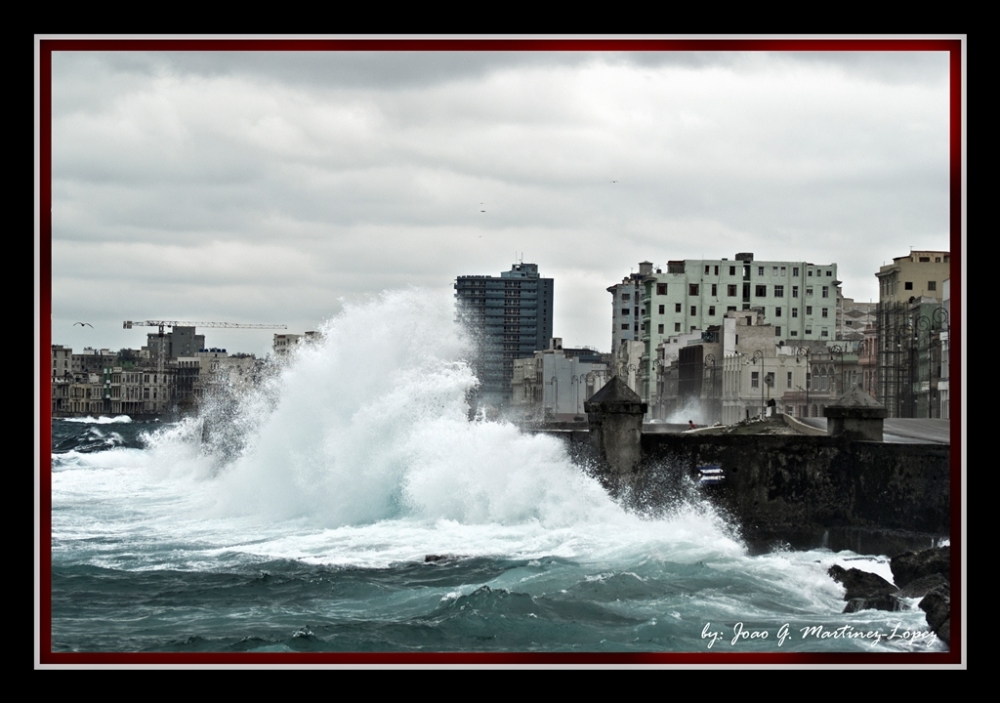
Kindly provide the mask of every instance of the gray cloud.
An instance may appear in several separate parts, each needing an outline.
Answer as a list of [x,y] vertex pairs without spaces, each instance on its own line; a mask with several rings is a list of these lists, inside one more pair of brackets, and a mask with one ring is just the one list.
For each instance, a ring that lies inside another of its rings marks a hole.
[[[411,284],[444,289],[461,273],[499,274],[520,251],[556,281],[556,331],[568,344],[607,348],[610,341],[607,288],[642,260],[731,257],[738,251],[754,251],[758,258],[839,263],[845,295],[866,300],[877,295],[874,272],[881,263],[914,247],[948,248],[947,61],[943,55],[895,53],[465,53],[80,53],[57,54],[53,62],[53,341],[78,346],[96,343],[65,327],[75,319],[100,320],[106,330],[127,317],[173,315],[223,321],[279,321],[310,329],[338,310],[341,300]],[[139,345],[133,336],[95,340],[101,346]],[[266,352],[269,335],[254,341],[249,351]]]

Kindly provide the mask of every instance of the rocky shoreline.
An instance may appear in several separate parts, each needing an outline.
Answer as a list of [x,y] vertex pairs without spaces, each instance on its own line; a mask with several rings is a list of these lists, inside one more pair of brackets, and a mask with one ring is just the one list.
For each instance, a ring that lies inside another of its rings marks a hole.
[[846,569],[836,564],[828,570],[829,575],[845,587],[845,613],[868,609],[895,611],[903,609],[902,598],[921,598],[919,606],[925,613],[929,628],[950,647],[950,546],[944,546],[913,552],[906,552],[891,558],[890,565],[895,585],[875,574],[854,568]]

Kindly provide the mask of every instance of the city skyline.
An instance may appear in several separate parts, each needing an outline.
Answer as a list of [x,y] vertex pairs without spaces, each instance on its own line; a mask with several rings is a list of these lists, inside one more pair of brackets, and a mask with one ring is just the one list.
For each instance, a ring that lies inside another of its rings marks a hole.
[[[121,330],[123,319],[168,319],[287,324],[291,334],[314,329],[352,300],[414,285],[449,293],[457,275],[493,275],[516,261],[531,261],[558,282],[553,333],[567,344],[609,351],[612,324],[607,289],[647,260],[664,267],[668,260],[730,257],[749,250],[759,259],[837,263],[845,297],[878,301],[876,270],[911,248],[949,250],[948,55],[943,52],[339,52],[55,52],[52,64],[53,251],[52,276],[52,343],[74,347],[140,348],[148,330]],[[209,345],[262,355],[270,350],[272,332],[203,330]]]

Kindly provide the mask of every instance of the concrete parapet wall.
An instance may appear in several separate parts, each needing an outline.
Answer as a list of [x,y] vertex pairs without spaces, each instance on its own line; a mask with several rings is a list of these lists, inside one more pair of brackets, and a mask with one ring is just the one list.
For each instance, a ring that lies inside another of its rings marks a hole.
[[740,523],[747,538],[755,541],[779,538],[796,545],[815,541],[815,536],[834,528],[863,528],[908,531],[947,537],[950,527],[950,494],[949,447],[940,445],[851,442],[828,437],[745,435],[740,436],[643,434],[641,474],[694,473],[698,465],[719,464],[725,470],[726,482],[706,489],[712,500]]

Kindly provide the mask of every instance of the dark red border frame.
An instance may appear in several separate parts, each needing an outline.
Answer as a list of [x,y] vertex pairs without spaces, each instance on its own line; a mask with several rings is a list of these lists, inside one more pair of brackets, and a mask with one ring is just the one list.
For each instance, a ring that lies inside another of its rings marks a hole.
[[929,665],[962,663],[962,559],[951,561],[952,602],[951,649],[946,653],[907,654],[803,653],[286,653],[52,653],[51,593],[51,374],[45,373],[51,362],[51,56],[54,51],[844,51],[932,51],[949,53],[950,184],[951,316],[951,437],[960,439],[951,450],[951,542],[954,554],[962,555],[962,503],[964,486],[962,472],[963,387],[961,382],[963,221],[962,39],[415,39],[281,39],[39,39],[39,258],[40,348],[39,587],[39,663],[49,665],[315,665],[326,664],[353,665],[760,665],[772,664],[795,665]]

